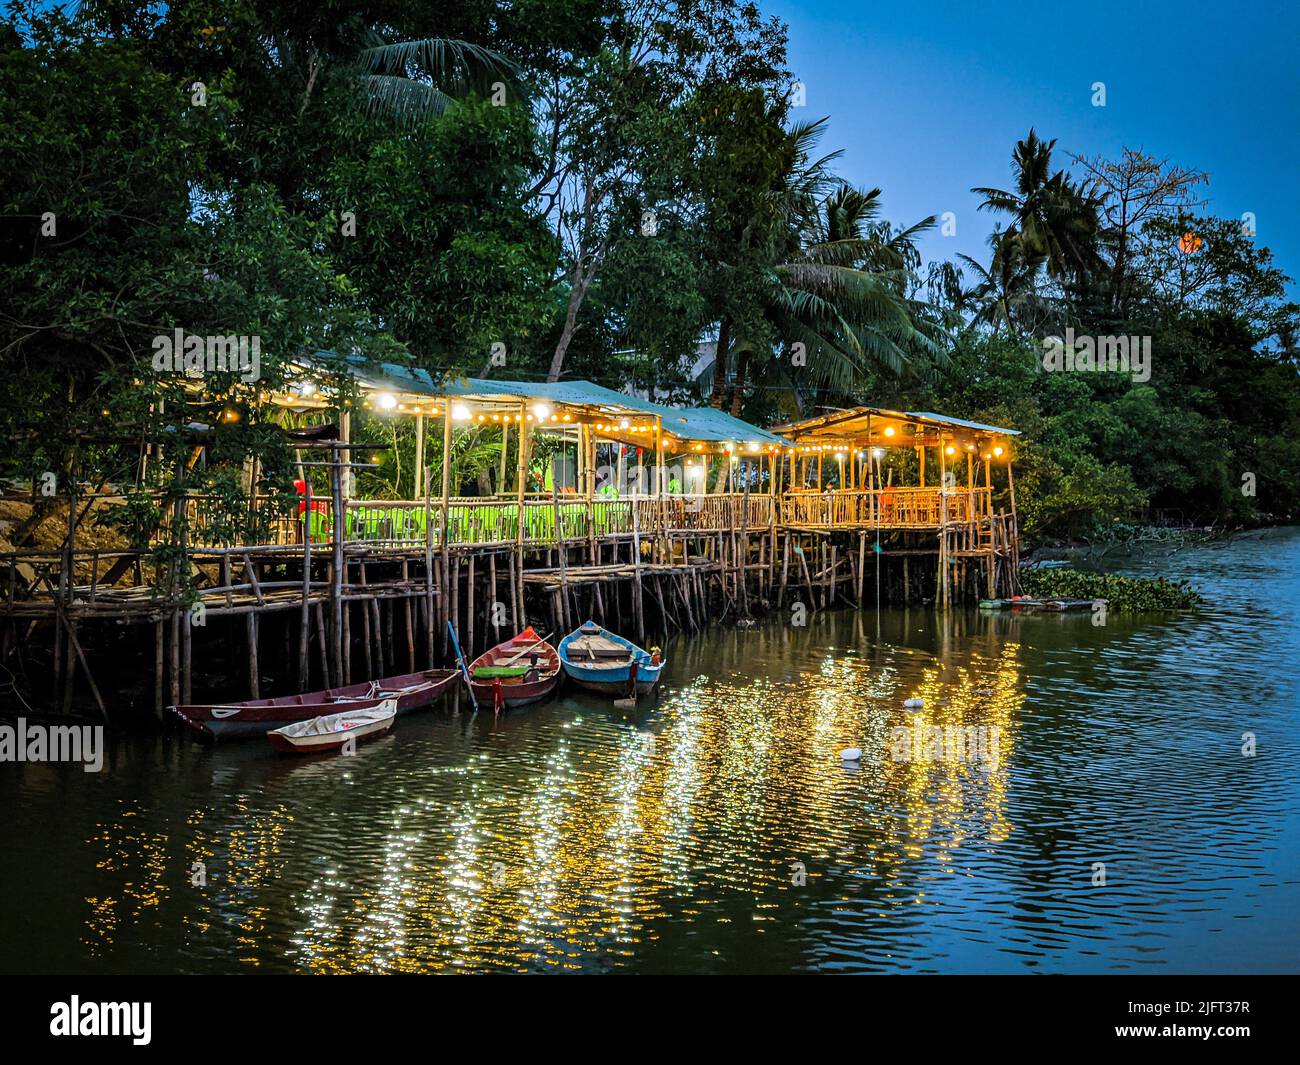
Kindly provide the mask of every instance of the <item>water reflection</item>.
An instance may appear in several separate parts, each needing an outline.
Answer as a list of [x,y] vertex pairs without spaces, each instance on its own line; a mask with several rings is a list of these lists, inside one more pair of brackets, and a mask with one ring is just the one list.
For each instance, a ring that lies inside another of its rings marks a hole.
[[[406,718],[388,737],[350,757],[302,762],[273,756],[257,744],[208,751],[173,739],[142,747],[93,790],[28,774],[20,798],[37,813],[60,801],[87,847],[59,849],[50,870],[78,886],[76,904],[51,896],[51,913],[81,929],[50,967],[216,971],[258,968],[320,972],[689,970],[693,971],[1133,969],[1153,965],[1212,968],[1235,915],[1259,915],[1238,965],[1268,967],[1279,931],[1295,930],[1296,860],[1282,842],[1296,824],[1298,745],[1277,706],[1228,705],[1223,672],[1205,661],[1206,645],[1232,659],[1236,680],[1294,695],[1294,682],[1276,670],[1286,648],[1266,643],[1235,611],[1092,626],[1089,620],[910,611],[812,616],[809,626],[722,632],[671,646],[669,682],[657,703],[630,714],[579,695],[496,720],[458,708]],[[1269,737],[1270,762],[1242,760],[1236,739],[1247,725]],[[1280,610],[1272,623],[1294,652],[1293,620]],[[1094,862],[1109,867],[1104,891],[1091,881]],[[844,747],[862,748],[859,765],[839,761]]]

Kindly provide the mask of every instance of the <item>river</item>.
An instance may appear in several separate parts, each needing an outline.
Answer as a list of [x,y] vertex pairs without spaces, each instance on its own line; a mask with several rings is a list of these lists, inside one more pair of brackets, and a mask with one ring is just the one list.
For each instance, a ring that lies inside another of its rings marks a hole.
[[[3,765],[4,912],[0,967],[9,972],[324,972],[456,971],[593,972],[1268,972],[1300,969],[1300,668],[1300,530],[1289,529],[1127,561],[1124,571],[1190,578],[1208,599],[1197,611],[1096,623],[1091,615],[1017,617],[920,609],[831,613],[673,641],[658,701],[630,713],[575,694],[498,718],[449,703],[400,719],[391,734],[348,757],[292,759],[259,742],[208,748],[181,734],[116,741],[99,774],[73,766]],[[862,748],[860,763],[841,762],[844,747]]]

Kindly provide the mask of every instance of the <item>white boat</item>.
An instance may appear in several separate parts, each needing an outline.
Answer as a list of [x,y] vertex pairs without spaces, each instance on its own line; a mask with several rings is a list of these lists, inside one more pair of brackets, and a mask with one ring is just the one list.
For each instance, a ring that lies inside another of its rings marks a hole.
[[292,723],[266,733],[269,740],[278,750],[303,754],[319,753],[339,749],[350,741],[359,743],[383,734],[391,728],[397,712],[398,702],[397,698],[387,698],[378,704]]

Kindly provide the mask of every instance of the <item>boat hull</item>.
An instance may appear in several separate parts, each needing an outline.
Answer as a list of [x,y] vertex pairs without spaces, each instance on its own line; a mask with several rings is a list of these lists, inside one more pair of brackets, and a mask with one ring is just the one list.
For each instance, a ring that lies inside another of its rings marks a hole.
[[[178,719],[207,741],[224,741],[253,738],[288,725],[348,709],[361,709],[376,705],[383,700],[385,692],[396,694],[398,715],[426,706],[437,700],[462,678],[457,670],[435,669],[301,695],[225,704],[199,704],[176,706],[169,708]],[[380,684],[380,691],[374,691],[373,684]]]
[[[565,673],[578,687],[615,699],[630,696],[632,688],[631,671],[635,662],[636,674],[635,686],[637,694],[648,694],[656,687],[666,663],[662,660],[655,663],[649,653],[626,639],[589,621],[561,641],[558,651]],[[605,650],[614,654],[620,649],[625,652],[622,661],[597,665],[599,657],[589,657],[584,661],[575,660],[583,654],[581,641],[583,637],[595,637]]]
[[[519,685],[503,686],[503,705],[507,708],[515,708],[542,701],[554,692],[559,680],[559,673],[546,680],[532,685]],[[476,699],[481,707],[492,706],[495,698],[494,686],[489,683],[476,683],[471,684]]]
[[[627,676],[618,681],[604,679],[598,680],[582,678],[566,668],[566,673],[577,686],[595,693],[615,698],[625,697],[629,692],[629,685]],[[643,680],[639,674],[636,684],[637,694],[650,694],[658,684],[657,672],[653,679]]]
[[395,715],[380,720],[367,723],[346,731],[320,735],[293,737],[277,731],[268,732],[267,737],[273,747],[282,752],[303,755],[333,752],[340,750],[351,740],[358,744],[380,737],[390,730],[395,719]]
[[[540,702],[550,696],[558,686],[561,675],[560,660],[554,648],[538,638],[532,629],[528,628],[523,633],[493,648],[476,658],[470,665],[471,687],[478,705],[482,708],[494,707],[508,709]],[[491,680],[474,680],[473,676],[476,669],[487,667],[498,667],[506,663],[530,664],[535,655],[538,675],[534,681],[511,677],[500,679],[500,706],[498,707],[497,683]]]

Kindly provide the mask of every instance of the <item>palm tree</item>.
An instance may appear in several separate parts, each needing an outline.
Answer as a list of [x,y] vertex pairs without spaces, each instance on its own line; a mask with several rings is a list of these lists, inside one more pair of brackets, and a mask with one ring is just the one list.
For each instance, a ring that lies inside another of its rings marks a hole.
[[461,39],[434,37],[389,42],[375,27],[353,19],[339,25],[287,24],[270,38],[266,44],[284,66],[298,69],[305,83],[298,114],[303,114],[322,75],[335,68],[351,69],[371,109],[412,121],[441,114],[458,98],[474,92],[487,97],[498,83],[517,95],[524,95],[521,67],[499,52]]
[[458,39],[430,38],[387,43],[375,31],[369,31],[367,46],[360,51],[356,60],[363,73],[363,86],[373,107],[404,118],[418,118],[440,115],[459,97],[472,92],[488,97],[499,83],[517,94],[521,93],[521,69],[499,52]]
[[961,293],[962,309],[970,314],[970,326],[988,325],[996,335],[1005,326],[1009,333],[1018,329],[1032,331],[1032,325],[1047,310],[1047,300],[1038,292],[1037,279],[1043,260],[1037,252],[1027,249],[1021,233],[996,229],[988,240],[993,253],[987,269],[971,256],[959,254],[958,258],[975,272],[976,283]]
[[1089,184],[1073,181],[1064,170],[1051,171],[1051,155],[1057,141],[1042,141],[1032,127],[1027,137],[1016,144],[1013,154],[1014,192],[979,186],[970,190],[984,197],[978,209],[1001,212],[1013,216],[1005,234],[1025,264],[1044,265],[1049,276],[1055,279],[1075,279],[1095,271],[1103,265],[1098,246],[1100,223],[1100,198]]
[[[909,297],[914,268],[920,264],[913,238],[934,224],[933,217],[897,232],[880,220],[879,189],[858,190],[832,175],[828,165],[840,152],[813,159],[812,151],[823,130],[825,120],[792,127],[787,140],[787,163],[778,187],[773,190],[775,222],[764,246],[771,264],[760,317],[778,340],[804,346],[812,383],[845,392],[868,370],[881,367],[895,374],[944,357],[946,335],[927,304]],[[731,396],[731,411],[738,416],[751,362],[756,353],[771,349],[771,337],[737,337],[737,370]],[[712,405],[722,407],[722,387],[716,373]],[[717,358],[725,373],[726,352],[720,342]]]

